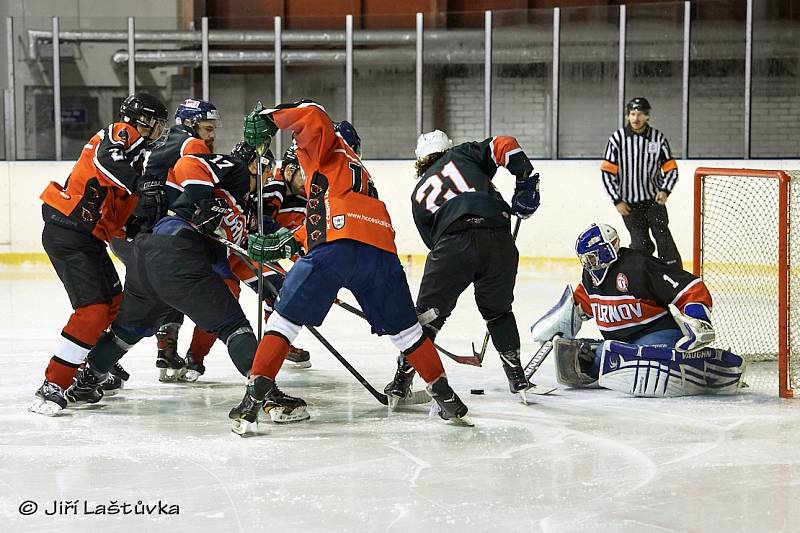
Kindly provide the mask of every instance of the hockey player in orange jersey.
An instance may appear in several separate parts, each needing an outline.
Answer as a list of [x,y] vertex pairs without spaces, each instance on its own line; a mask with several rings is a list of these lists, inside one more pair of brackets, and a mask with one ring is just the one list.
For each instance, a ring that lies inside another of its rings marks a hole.
[[[267,333],[258,346],[243,401],[230,412],[234,432],[245,435],[257,421],[259,411],[275,386],[274,381],[291,344],[303,325],[320,326],[341,288],[346,287],[355,295],[376,335],[387,335],[425,381],[442,417],[468,423],[467,408],[449,384],[439,357],[431,341],[422,332],[402,267],[397,257],[391,220],[384,204],[369,194],[369,174],[355,153],[335,131],[333,124],[322,107],[310,100],[293,104],[283,104],[274,109],[257,108],[245,118],[245,139],[252,144],[268,144],[278,128],[292,130],[297,144],[297,155],[305,180],[305,190],[308,200],[305,226],[307,254],[297,261],[287,276],[267,325]],[[273,234],[250,236],[248,252],[254,260],[272,261],[291,256],[299,251],[301,244],[284,227]],[[305,410],[305,401],[295,398],[296,410]]]
[[[44,228],[41,241],[67,292],[74,311],[62,331],[45,372],[45,379],[29,409],[33,412],[52,416],[59,413],[67,404],[69,393],[64,391],[72,384],[75,373],[101,334],[113,322],[121,302],[122,285],[106,250],[106,244],[113,238],[125,235],[125,225],[136,210],[141,219],[156,219],[165,207],[163,184],[142,177],[141,170],[144,151],[158,142],[166,131],[167,110],[159,100],[147,93],[138,93],[128,97],[120,107],[118,121],[99,131],[85,144],[77,162],[64,185],[52,181],[42,193]],[[115,368],[118,375],[125,372],[120,368]]]

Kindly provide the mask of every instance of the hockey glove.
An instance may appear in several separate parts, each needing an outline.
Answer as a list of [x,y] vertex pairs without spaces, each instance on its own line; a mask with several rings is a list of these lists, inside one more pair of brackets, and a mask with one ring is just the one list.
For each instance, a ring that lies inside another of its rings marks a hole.
[[293,235],[291,231],[286,228],[280,228],[277,232],[265,235],[257,234],[248,236],[248,254],[253,260],[261,262],[270,262],[292,257],[300,252],[300,245]]
[[525,219],[531,216],[538,208],[540,203],[539,184],[539,174],[537,173],[528,178],[518,179],[516,182],[516,187],[512,199],[511,208],[512,206],[512,214],[520,218]]
[[249,145],[256,146],[269,145],[278,128],[269,116],[260,113],[265,109],[259,101],[252,111],[243,119],[243,138]]
[[141,230],[146,230],[150,228],[161,218],[166,215],[167,207],[166,197],[163,184],[160,180],[148,175],[144,175],[137,180],[135,194],[139,198],[133,215],[142,220],[141,225]]
[[708,346],[715,341],[715,332],[710,321],[710,311],[704,305],[697,303],[689,303],[684,308],[684,313],[681,313],[674,304],[669,304],[669,309],[674,319],[684,336],[676,342],[675,349],[680,352],[695,352]]
[[201,232],[210,234],[215,232],[220,225],[229,208],[226,202],[221,198],[208,198],[200,201],[192,217],[192,222]]

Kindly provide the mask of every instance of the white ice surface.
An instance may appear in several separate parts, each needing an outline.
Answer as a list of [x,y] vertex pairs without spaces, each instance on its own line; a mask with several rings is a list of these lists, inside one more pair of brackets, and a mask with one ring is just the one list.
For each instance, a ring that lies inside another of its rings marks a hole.
[[[701,397],[663,400],[635,399],[605,390],[560,390],[525,407],[509,394],[496,352],[490,347],[483,370],[443,360],[453,385],[468,405],[477,427],[462,429],[428,417],[426,405],[391,414],[374,400],[311,335],[304,331],[296,343],[312,351],[312,369],[282,371],[278,378],[285,391],[306,398],[312,418],[308,422],[286,426],[262,423],[263,436],[243,439],[231,433],[227,412],[243,395],[242,383],[220,342],[213,347],[205,374],[196,385],[158,384],[154,340],[145,339],[121,361],[133,376],[122,393],[91,407],[69,409],[54,419],[26,413],[69,308],[58,279],[46,269],[16,268],[0,272],[0,350],[5,368],[0,377],[0,531],[335,531],[533,531],[556,532],[583,531],[799,531],[800,523],[800,401],[750,393],[734,397]],[[379,390],[393,377],[395,356],[389,340],[370,336],[365,323],[335,307],[320,330]],[[530,323],[550,306],[577,272],[554,272],[546,276],[521,272],[515,306],[526,362],[535,348],[527,333]],[[438,340],[445,347],[466,355],[485,330],[468,290]],[[179,504],[180,515],[85,516],[83,506],[128,502],[132,510],[137,502]],[[78,514],[46,516],[55,502],[78,501]],[[546,361],[535,381],[554,384],[552,361]],[[17,509],[26,500],[38,502],[39,511],[23,517]],[[248,294],[242,299],[249,316],[255,315],[255,298]],[[181,332],[181,352],[187,349],[191,328],[188,323]],[[485,396],[469,395],[470,388],[484,388]]]

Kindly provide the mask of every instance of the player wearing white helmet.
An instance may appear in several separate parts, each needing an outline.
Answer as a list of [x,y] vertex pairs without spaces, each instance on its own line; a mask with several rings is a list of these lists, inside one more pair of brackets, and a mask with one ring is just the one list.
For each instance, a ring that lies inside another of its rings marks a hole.
[[[730,352],[710,347],[716,337],[711,320],[712,298],[701,278],[635,249],[620,247],[617,231],[607,224],[593,224],[579,235],[575,249],[583,268],[582,279],[575,290],[532,326],[533,339],[542,342],[555,338],[554,345],[557,376],[560,383],[576,387],[596,386],[618,390],[637,396],[654,397],[733,392],[742,386],[745,362],[741,357]],[[582,320],[594,319],[603,337],[602,341],[576,339]]]
[[[520,363],[520,340],[512,307],[513,295],[519,256],[510,227],[511,215],[527,219],[539,206],[538,174],[534,174],[532,165],[514,137],[497,135],[480,142],[468,142],[455,146],[444,132],[435,130],[419,137],[415,151],[418,182],[411,196],[413,218],[422,239],[431,251],[427,258],[416,305],[428,337],[434,338],[454,309],[458,298],[473,283],[475,288],[475,298],[494,345],[500,355],[511,392],[521,392],[529,387]],[[401,355],[395,378],[386,388],[386,393],[402,398],[409,394],[414,372]],[[505,167],[516,179],[516,190],[509,206],[491,182],[500,166]]]

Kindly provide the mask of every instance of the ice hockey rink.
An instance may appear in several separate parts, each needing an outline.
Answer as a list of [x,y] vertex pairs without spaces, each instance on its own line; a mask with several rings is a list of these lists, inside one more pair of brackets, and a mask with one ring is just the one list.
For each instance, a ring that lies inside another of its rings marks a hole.
[[[527,407],[510,394],[495,351],[489,348],[483,369],[444,362],[452,383],[470,408],[475,428],[456,427],[428,415],[428,406],[413,406],[390,414],[309,334],[304,331],[296,343],[312,351],[312,369],[284,369],[279,376],[281,387],[308,401],[311,421],[292,425],[260,424],[261,435],[242,439],[231,432],[226,412],[242,398],[242,382],[219,342],[213,347],[202,381],[189,385],[157,383],[154,340],[144,340],[121,361],[133,376],[121,393],[93,406],[65,410],[61,417],[47,418],[26,412],[69,309],[62,287],[47,265],[4,266],[0,274],[0,334],[5,365],[0,382],[0,518],[2,531],[366,531],[611,531],[799,531],[800,523],[800,402],[752,391],[737,396],[670,399],[633,399],[611,391],[561,389],[549,396],[535,396]],[[394,375],[395,356],[389,340],[370,336],[366,324],[335,307],[319,331],[380,390]],[[529,360],[535,348],[526,331],[533,319],[546,310],[578,272],[576,268],[523,269],[518,280],[515,308],[523,341],[523,361]],[[452,351],[469,354],[470,342],[482,341],[484,327],[468,291],[437,341]],[[533,379],[541,385],[556,384],[550,359]],[[255,298],[247,293],[242,302],[255,316]],[[181,352],[187,349],[191,327],[181,332]],[[120,514],[96,514],[115,503]],[[412,293],[420,274],[412,269]],[[486,390],[483,396],[469,394],[474,387]],[[584,337],[597,332],[586,327]]]

